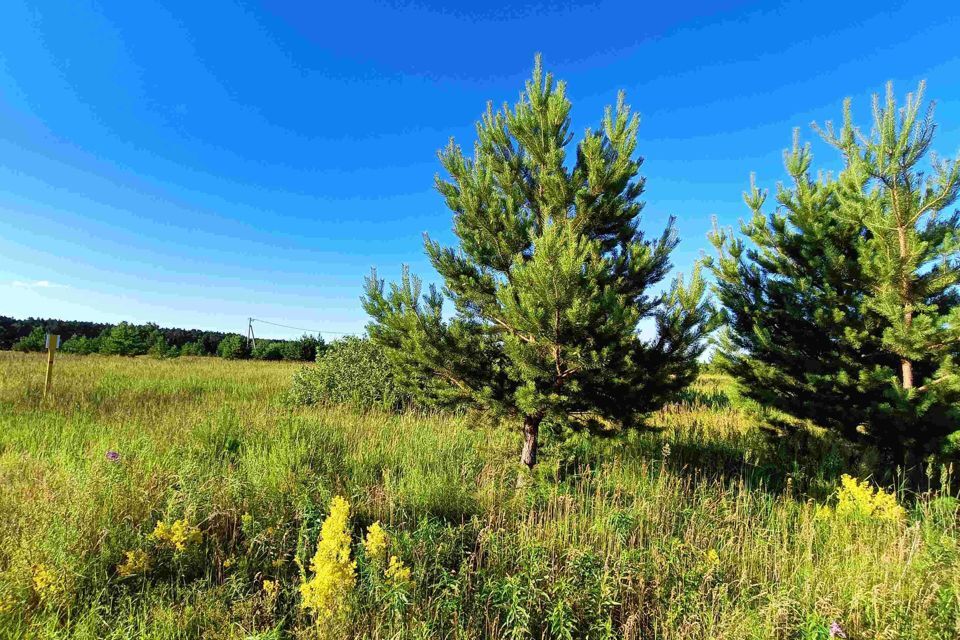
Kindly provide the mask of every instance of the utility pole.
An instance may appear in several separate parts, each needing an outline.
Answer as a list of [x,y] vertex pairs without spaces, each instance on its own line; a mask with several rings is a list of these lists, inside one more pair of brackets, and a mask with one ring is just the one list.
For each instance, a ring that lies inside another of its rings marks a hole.
[[254,331],[252,323],[254,318],[250,317],[248,319],[248,333],[247,337],[248,341],[248,348],[252,349],[256,347]]

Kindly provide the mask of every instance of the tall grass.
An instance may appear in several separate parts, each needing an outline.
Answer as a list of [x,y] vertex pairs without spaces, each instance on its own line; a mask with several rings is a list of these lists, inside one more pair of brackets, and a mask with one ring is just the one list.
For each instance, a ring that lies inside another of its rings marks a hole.
[[[867,464],[822,434],[772,440],[765,433],[769,416],[739,400],[727,379],[705,376],[683,400],[652,417],[649,429],[623,438],[552,443],[534,476],[517,489],[517,434],[478,426],[474,416],[359,414],[337,407],[290,408],[281,401],[297,365],[187,358],[166,361],[101,357],[58,357],[53,396],[42,401],[42,356],[0,353],[0,636],[14,638],[251,638],[319,637],[414,638],[827,638],[835,621],[850,638],[960,638],[960,528],[957,503],[948,490],[898,496],[909,512],[903,521],[840,516],[826,508],[842,471],[864,476]],[[298,591],[334,494],[350,501],[352,534],[361,577],[369,575],[359,540],[368,525],[379,519],[391,537],[391,552],[412,569],[412,586],[393,592],[364,577],[344,599],[350,610],[338,629],[320,629],[301,605]],[[154,533],[158,522],[196,527],[202,536],[178,550]]]

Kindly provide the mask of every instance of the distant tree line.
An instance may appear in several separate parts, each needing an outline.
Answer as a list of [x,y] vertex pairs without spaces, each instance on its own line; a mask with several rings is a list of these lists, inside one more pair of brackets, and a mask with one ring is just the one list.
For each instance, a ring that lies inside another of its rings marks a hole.
[[36,318],[20,319],[0,315],[0,349],[30,352],[43,350],[47,332],[61,335],[61,352],[84,355],[93,353],[130,356],[147,355],[163,358],[183,356],[217,356],[229,359],[312,361],[326,346],[323,339],[306,334],[296,340],[271,340],[257,339],[255,347],[250,348],[246,338],[238,334],[178,328],[165,328],[153,323],[138,325],[124,322],[114,325],[103,323]]

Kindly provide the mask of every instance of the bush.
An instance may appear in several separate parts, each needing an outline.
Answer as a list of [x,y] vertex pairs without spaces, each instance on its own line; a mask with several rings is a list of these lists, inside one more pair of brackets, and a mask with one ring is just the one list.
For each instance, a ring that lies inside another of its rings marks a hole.
[[13,346],[14,350],[26,352],[35,351],[44,351],[46,332],[43,327],[38,326],[33,329],[29,335],[16,342]]
[[152,337],[152,341],[147,351],[148,354],[157,358],[165,358],[178,357],[181,351],[175,346],[170,346],[162,334],[158,333]]
[[194,342],[189,342],[183,345],[180,350],[180,355],[185,356],[203,356],[208,355],[208,351],[204,348],[204,344],[199,341]]
[[61,352],[82,355],[89,355],[100,351],[101,342],[99,338],[89,338],[85,336],[77,336],[75,335],[61,344]]
[[220,343],[217,350],[219,356],[226,359],[245,359],[250,357],[250,351],[245,338],[238,334],[228,334]]
[[280,342],[263,340],[259,340],[253,349],[251,354],[254,359],[261,360],[280,361],[283,357],[283,353],[285,344]]
[[290,396],[291,401],[300,404],[327,403],[344,403],[359,409],[383,408],[393,410],[410,404],[410,397],[404,393],[396,383],[395,374],[382,349],[367,338],[347,337],[335,341],[317,357],[316,365],[302,368],[295,376]]

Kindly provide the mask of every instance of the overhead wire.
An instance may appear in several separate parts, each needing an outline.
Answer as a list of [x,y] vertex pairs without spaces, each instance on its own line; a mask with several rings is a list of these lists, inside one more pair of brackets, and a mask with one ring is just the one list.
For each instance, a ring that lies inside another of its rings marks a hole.
[[264,320],[255,318],[250,318],[250,322],[257,322],[278,327],[312,333],[334,335],[358,335],[355,333],[312,329],[287,325]]

